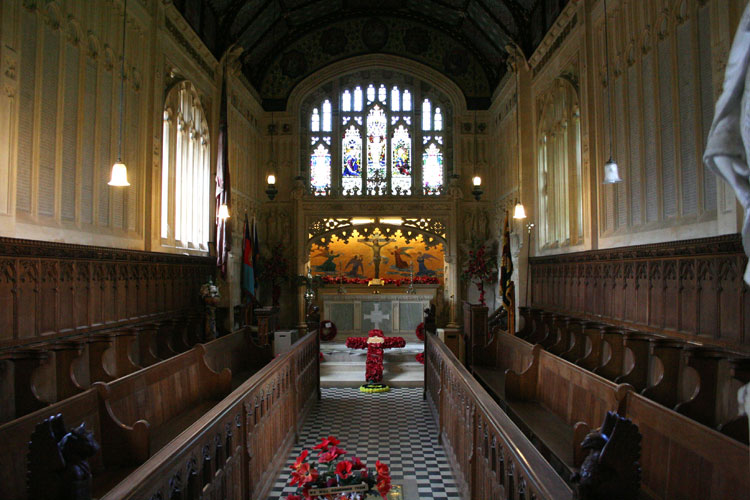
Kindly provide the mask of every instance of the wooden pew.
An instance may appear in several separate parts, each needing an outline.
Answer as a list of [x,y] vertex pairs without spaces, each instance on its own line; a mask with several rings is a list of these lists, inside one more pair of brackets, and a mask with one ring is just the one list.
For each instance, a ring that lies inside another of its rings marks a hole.
[[642,488],[650,498],[665,499],[745,500],[750,489],[749,458],[748,447],[683,415],[668,409],[641,395],[629,392],[625,401],[626,410],[625,416],[637,424],[642,435],[641,447]]
[[[85,422],[88,430],[92,431],[95,439],[100,443],[102,438],[99,414],[99,398],[96,389],[89,389],[71,397],[38,410],[0,426],[0,440],[4,445],[4,453],[0,455],[0,480],[3,486],[3,497],[12,500],[26,500],[26,458],[28,451],[28,441],[37,424],[53,415],[62,414],[67,429]],[[103,482],[112,482],[111,476],[117,477],[117,470],[104,471],[101,450],[89,462],[96,480],[95,489]]]
[[510,370],[506,372],[505,385],[505,396],[509,409],[516,417],[519,425],[541,449],[543,453],[566,480],[582,462],[585,456],[579,445],[589,431],[600,426],[607,411],[622,411],[625,394],[633,388],[627,385],[618,385],[543,350],[538,350],[536,360],[523,374]]
[[156,453],[102,497],[102,500],[173,498],[192,499],[198,498],[236,500],[267,498],[294,442],[301,416],[308,412],[319,395],[318,335],[308,334],[294,344],[291,350],[276,358],[236,389],[216,406],[189,427],[177,438]]
[[568,334],[571,340],[568,349],[560,354],[560,357],[569,361],[573,362],[586,356],[587,350],[586,338],[583,331],[588,322],[580,319],[576,319],[567,322]]
[[623,345],[631,354],[633,363],[629,370],[621,376],[616,378],[614,382],[621,383],[627,383],[631,385],[639,392],[646,388],[649,383],[648,377],[649,373],[649,353],[651,340],[657,336],[650,334],[633,331],[626,331],[623,335]]
[[49,356],[49,360],[41,365],[34,371],[32,384],[35,388],[34,394],[44,403],[53,403],[67,398],[84,390],[75,384],[72,375],[74,361],[78,358],[83,348],[80,342],[62,340],[47,345],[45,351]]
[[[517,500],[521,498],[543,500],[572,499],[572,492],[568,486],[515,424],[461,364],[445,344],[434,335],[428,333],[425,344],[425,383],[426,397],[438,425],[438,432],[448,455],[462,498],[473,500]],[[496,337],[506,337],[528,345],[526,341],[507,335],[496,333]],[[534,352],[540,352],[537,345]]]
[[8,351],[0,352],[0,364],[3,382],[2,387],[2,407],[0,411],[1,421],[9,421],[36,410],[47,405],[38,396],[32,380],[35,370],[49,360],[49,353],[35,349],[14,349]]
[[568,480],[584,457],[580,443],[591,428],[599,427],[607,410],[617,411],[622,409],[622,401],[626,392],[632,388],[627,385],[618,385],[541,349],[541,345],[533,345],[515,336],[496,332],[495,338],[486,350],[496,353],[494,366],[472,366],[473,373],[496,397],[499,404],[532,441],[563,478]]
[[547,349],[556,355],[560,355],[570,349],[571,339],[569,328],[570,323],[576,319],[563,315],[555,315],[553,325],[558,335],[558,340]]
[[689,400],[682,402],[675,406],[674,410],[710,427],[715,428],[720,424],[719,417],[719,408],[721,388],[728,382],[727,374],[720,373],[720,362],[730,356],[727,351],[704,347],[692,346],[684,350],[687,356],[687,365],[698,372],[699,382],[695,392]]
[[626,331],[615,327],[605,328],[601,333],[601,339],[603,344],[607,346],[608,355],[605,360],[604,349],[602,352],[602,362],[593,372],[613,381],[624,374],[625,354],[625,347],[624,343]]
[[203,345],[206,350],[205,358],[206,363],[213,371],[218,372],[225,368],[229,368],[232,373],[232,390],[244,382],[251,374],[256,372],[273,358],[272,346],[258,346],[254,343],[250,329],[246,328],[230,335],[226,335]]
[[592,372],[602,364],[602,332],[608,327],[600,323],[588,322],[583,325],[582,334],[586,341],[587,346],[584,355],[573,362],[578,365]]
[[[12,462],[14,456],[26,456],[28,439],[35,426],[45,418],[62,412],[67,427],[72,427],[85,421],[102,447],[91,462],[94,473],[95,496],[106,492],[168,441],[192,423],[211,407],[210,401],[216,402],[230,391],[230,368],[245,368],[245,377],[271,357],[267,352],[258,350],[248,343],[249,331],[238,331],[205,345],[199,345],[187,352],[111,382],[94,384],[92,388],[0,426],[0,441],[6,445],[6,458],[0,457],[2,466],[3,498],[26,500],[24,475],[10,476],[20,470],[25,470],[25,459]],[[209,361],[214,370],[208,368]]]
[[[109,383],[98,382],[93,385],[99,392],[101,403],[100,413],[102,418],[104,459],[106,465],[128,466],[142,463],[155,451],[162,447],[230,392],[231,384],[231,371],[226,367],[220,374],[210,369],[204,360],[205,346],[198,345],[191,350]],[[119,450],[115,454],[110,450]]]
[[682,357],[683,349],[687,346],[684,341],[673,339],[660,338],[650,339],[650,353],[652,357],[658,358],[661,363],[662,371],[660,378],[655,381],[642,391],[643,395],[669,408],[673,408],[680,402],[680,396],[679,391],[681,379]]

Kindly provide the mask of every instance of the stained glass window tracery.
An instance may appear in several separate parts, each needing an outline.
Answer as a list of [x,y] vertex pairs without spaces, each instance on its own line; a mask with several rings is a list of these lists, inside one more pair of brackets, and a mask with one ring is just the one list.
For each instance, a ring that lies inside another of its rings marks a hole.
[[366,81],[360,84],[333,86],[338,89],[332,96],[330,89],[309,100],[306,115],[309,131],[306,149],[308,160],[310,191],[316,195],[385,195],[400,196],[416,194],[441,195],[445,173],[446,147],[443,140],[447,123],[445,99],[424,94],[420,87],[410,88],[414,83],[406,83],[407,79],[396,82]]

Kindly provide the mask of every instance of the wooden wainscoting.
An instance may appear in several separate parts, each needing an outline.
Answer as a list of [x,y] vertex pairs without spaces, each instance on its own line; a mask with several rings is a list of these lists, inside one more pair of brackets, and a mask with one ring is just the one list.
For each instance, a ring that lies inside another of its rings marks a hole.
[[20,346],[99,329],[121,326],[174,311],[191,309],[199,305],[199,286],[215,273],[214,259],[210,258],[15,239],[0,237],[0,348]]
[[530,260],[532,293],[531,306],[565,313],[573,316],[602,320],[644,331],[657,331],[684,338],[700,340],[750,351],[750,293],[742,278],[747,261],[739,234],[718,237],[593,251],[534,258]]

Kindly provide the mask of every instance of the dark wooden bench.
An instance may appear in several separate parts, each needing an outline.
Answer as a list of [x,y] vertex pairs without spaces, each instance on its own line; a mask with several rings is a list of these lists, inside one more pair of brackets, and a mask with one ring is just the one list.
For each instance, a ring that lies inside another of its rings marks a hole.
[[[110,489],[150,456],[182,432],[231,391],[232,385],[239,385],[271,358],[271,354],[251,344],[249,331],[239,331],[205,344],[200,344],[188,351],[113,381],[95,383],[93,387],[0,426],[0,441],[6,445],[6,453],[0,457],[0,476],[4,489],[4,498],[25,499],[25,460],[29,437],[38,423],[52,415],[62,412],[67,428],[85,422],[101,445],[101,450],[91,461],[94,478],[95,496]],[[40,350],[31,350],[34,356],[47,355]],[[232,376],[232,369],[239,370],[236,378]]]
[[667,499],[745,500],[750,490],[749,458],[748,447],[683,415],[669,409],[641,395],[629,392],[625,402],[626,409],[625,416],[637,424],[642,435],[641,447],[642,489],[650,498]]
[[220,374],[210,369],[204,360],[205,346],[197,345],[191,350],[109,383],[98,382],[94,384],[100,394],[103,435],[102,449],[109,450],[119,449],[118,453],[105,454],[105,464],[110,465],[135,465],[144,461],[154,452],[173,438],[231,391],[231,371],[226,367]]
[[[62,400],[88,388],[95,382],[107,382],[134,372],[161,360],[157,355],[155,338],[157,331],[156,323],[142,323],[90,332],[84,335],[78,334],[63,338],[56,338],[48,342],[36,342],[26,347],[3,350],[0,354],[0,422],[11,421],[44,406]],[[192,342],[197,337],[198,315],[177,313],[173,319],[165,320],[164,332],[170,339],[177,335],[186,339],[180,348],[186,350],[187,342]]]
[[472,366],[475,376],[495,395],[498,402],[542,453],[564,479],[569,480],[584,457],[580,443],[591,428],[599,427],[607,410],[621,411],[623,398],[630,386],[616,384],[541,349],[541,345],[533,345],[514,336],[499,333],[487,349],[496,352],[495,367]]

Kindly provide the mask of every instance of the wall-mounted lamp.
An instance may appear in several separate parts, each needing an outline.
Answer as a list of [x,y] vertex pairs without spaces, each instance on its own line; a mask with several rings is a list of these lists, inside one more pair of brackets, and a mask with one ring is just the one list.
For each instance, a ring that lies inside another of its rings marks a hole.
[[218,214],[218,218],[223,221],[226,221],[229,217],[230,219],[230,215],[228,207],[226,203],[222,203],[220,206]]
[[265,191],[270,200],[273,200],[278,192],[278,190],[276,187],[276,180],[275,175],[269,174],[267,178],[267,188]]
[[476,175],[472,179],[473,188],[471,192],[475,199],[475,200],[479,201],[483,192],[481,188],[481,183],[482,181],[480,176]]
[[127,14],[127,0],[124,1],[123,8],[122,45],[121,79],[120,84],[119,111],[119,125],[118,148],[118,158],[111,171],[111,178],[107,185],[118,187],[126,187],[131,185],[127,179],[127,167],[121,160],[122,147],[123,121],[123,109],[124,83],[125,75],[124,71],[125,61],[126,20]]

